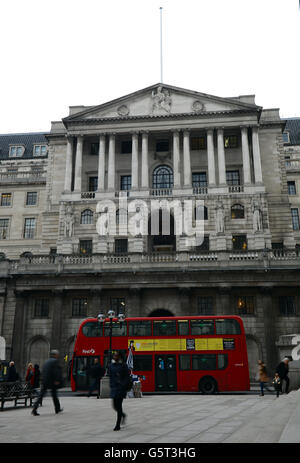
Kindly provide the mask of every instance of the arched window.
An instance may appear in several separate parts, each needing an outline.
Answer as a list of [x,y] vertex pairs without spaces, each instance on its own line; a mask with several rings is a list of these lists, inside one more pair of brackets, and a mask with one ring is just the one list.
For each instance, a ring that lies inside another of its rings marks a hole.
[[156,189],[165,189],[172,188],[173,186],[173,171],[171,167],[164,165],[155,168],[153,172],[153,188]]
[[231,208],[231,218],[234,219],[239,219],[244,218],[244,206],[243,206],[240,204],[234,204]]
[[81,214],[81,224],[92,224],[93,222],[93,212],[89,209],[85,209]]

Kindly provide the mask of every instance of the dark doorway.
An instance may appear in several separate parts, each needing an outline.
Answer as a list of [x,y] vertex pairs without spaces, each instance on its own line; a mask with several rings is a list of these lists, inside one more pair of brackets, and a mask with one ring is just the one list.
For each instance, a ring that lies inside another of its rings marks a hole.
[[157,309],[153,311],[147,316],[150,317],[173,317],[174,315],[169,310],[163,309]]

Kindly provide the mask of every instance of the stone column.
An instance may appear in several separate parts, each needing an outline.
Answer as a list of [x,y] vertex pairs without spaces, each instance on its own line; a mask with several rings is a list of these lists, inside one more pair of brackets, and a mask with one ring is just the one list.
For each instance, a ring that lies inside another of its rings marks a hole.
[[180,135],[179,130],[174,130],[173,133],[173,166],[174,184],[174,188],[180,188],[181,184],[180,171]]
[[82,184],[82,164],[83,144],[83,136],[79,135],[77,138],[76,158],[75,163],[75,174],[74,191],[77,192],[81,192]]
[[115,134],[113,133],[109,135],[109,143],[108,164],[108,190],[113,191],[115,190]]
[[141,314],[142,308],[141,303],[142,289],[138,287],[131,287],[133,288],[129,288],[129,302],[128,306],[126,303],[126,317],[135,317],[142,316]]
[[258,131],[258,127],[252,127],[252,140],[253,158],[254,170],[255,184],[262,184],[262,175],[261,160],[259,142]]
[[132,190],[137,190],[138,188],[138,134],[139,133],[135,132],[132,135],[132,161],[131,182],[131,186]]
[[144,190],[149,188],[149,170],[148,149],[148,132],[144,131],[143,133],[142,131],[142,173],[141,186]]
[[99,144],[98,171],[98,191],[104,191],[105,187],[105,134],[101,134],[99,138]]
[[244,185],[250,185],[251,183],[250,161],[249,149],[248,136],[248,128],[246,127],[241,127],[241,131],[242,149],[243,165]]
[[52,293],[53,298],[52,299],[52,326],[51,331],[50,350],[54,349],[61,350],[61,341],[63,314],[63,290],[53,290]]
[[216,185],[216,174],[215,167],[214,146],[214,141],[213,136],[214,132],[213,129],[208,129],[207,132],[207,146],[208,166],[208,178],[209,186],[212,187]]
[[28,302],[28,298],[23,292],[15,291],[15,298],[16,302],[14,318],[14,325],[13,330],[12,345],[11,358],[9,359],[14,361],[18,373],[23,376],[25,369],[25,353],[25,339],[26,321]]
[[92,304],[89,304],[88,306],[88,310],[87,317],[97,317],[98,314],[102,312],[101,303],[101,289],[92,289],[91,292],[92,300]]
[[226,175],[225,160],[224,139],[224,130],[221,128],[217,130],[217,135],[218,155],[218,159],[219,179],[219,185],[224,186],[226,186]]
[[183,149],[184,179],[184,186],[187,187],[191,187],[192,185],[191,165],[190,154],[190,131],[188,130],[184,130],[183,135]]
[[67,137],[67,146],[66,159],[65,180],[64,191],[67,192],[71,192],[72,176],[72,168],[73,148],[73,138],[71,137]]

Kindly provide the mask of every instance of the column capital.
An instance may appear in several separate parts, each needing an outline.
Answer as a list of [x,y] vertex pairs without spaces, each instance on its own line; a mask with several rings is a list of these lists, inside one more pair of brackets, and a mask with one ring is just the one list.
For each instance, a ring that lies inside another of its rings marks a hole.
[[149,135],[149,130],[140,130],[140,133],[143,135]]
[[183,131],[184,135],[190,134],[191,130],[191,128],[183,128],[185,129],[180,129]]
[[133,136],[138,136],[140,132],[137,130],[131,130],[129,133]]
[[205,128],[205,129],[208,135],[210,132],[210,134],[214,134],[213,133],[215,129],[216,128],[207,127],[209,128]]
[[78,142],[83,142],[84,136],[83,134],[78,134],[76,137]]
[[101,132],[97,134],[99,135],[97,136],[101,137],[105,137],[107,134],[107,132]]
[[217,127],[217,129],[218,135],[220,133],[221,134],[222,133],[223,135],[224,130],[224,126],[220,127]]

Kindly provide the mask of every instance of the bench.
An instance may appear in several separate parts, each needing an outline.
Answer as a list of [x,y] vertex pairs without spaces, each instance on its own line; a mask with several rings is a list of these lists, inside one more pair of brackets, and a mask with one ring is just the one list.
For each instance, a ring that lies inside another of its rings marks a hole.
[[28,400],[31,408],[33,400],[35,395],[34,391],[29,383],[26,383],[18,381],[16,382],[0,382],[0,393],[1,411],[5,410],[4,409],[4,403],[8,401],[14,401],[14,407],[20,404],[26,407]]

